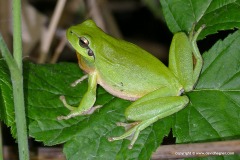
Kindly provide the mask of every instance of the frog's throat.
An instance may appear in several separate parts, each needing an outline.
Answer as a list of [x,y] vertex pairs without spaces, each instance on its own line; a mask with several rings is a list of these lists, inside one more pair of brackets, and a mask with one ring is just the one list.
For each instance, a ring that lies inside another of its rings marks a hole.
[[78,61],[78,63],[81,69],[88,73],[92,72],[94,69],[94,68],[90,66],[80,53],[76,52],[77,57]]

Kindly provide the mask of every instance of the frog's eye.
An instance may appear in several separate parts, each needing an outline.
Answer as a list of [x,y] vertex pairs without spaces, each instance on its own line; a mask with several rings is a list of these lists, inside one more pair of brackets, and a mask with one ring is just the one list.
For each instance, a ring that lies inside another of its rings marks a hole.
[[89,48],[89,47],[88,44],[89,46],[89,41],[85,38],[84,37],[80,37],[79,40],[79,45],[84,48]]

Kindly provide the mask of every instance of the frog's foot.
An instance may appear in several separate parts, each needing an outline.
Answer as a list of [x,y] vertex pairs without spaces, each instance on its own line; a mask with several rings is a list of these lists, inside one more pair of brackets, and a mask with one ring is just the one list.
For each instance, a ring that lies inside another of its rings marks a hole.
[[143,130],[151,124],[156,121],[154,117],[153,119],[145,120],[141,122],[136,122],[128,124],[122,123],[117,123],[118,126],[124,126],[126,128],[132,127],[128,130],[122,135],[118,137],[109,137],[108,140],[110,141],[114,141],[123,139],[127,138],[131,138],[131,141],[128,147],[129,149],[133,149],[132,148],[138,137],[140,132],[141,131]]
[[77,107],[73,107],[69,105],[66,101],[65,97],[64,96],[60,96],[60,99],[66,108],[68,108],[71,112],[66,116],[58,116],[57,118],[58,120],[69,119],[76,116],[84,115],[88,115],[92,114],[95,110],[101,107],[102,107],[102,105],[98,105],[90,108],[89,110],[83,111],[79,110]]

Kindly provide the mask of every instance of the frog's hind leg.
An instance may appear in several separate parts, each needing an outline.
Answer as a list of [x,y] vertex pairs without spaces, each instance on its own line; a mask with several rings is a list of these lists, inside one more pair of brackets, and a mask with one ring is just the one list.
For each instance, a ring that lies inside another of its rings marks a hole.
[[[171,97],[162,97],[139,103],[140,102],[136,103],[135,102],[126,109],[126,113],[125,113],[128,120],[137,121],[134,126],[127,131],[122,135],[118,137],[111,137],[107,140],[112,141],[119,140],[131,137],[131,142],[128,148],[131,149],[133,146],[139,135],[140,131],[144,130],[144,129],[158,120],[168,116],[180,110],[186,106],[188,104],[189,100],[187,96],[173,96]],[[123,125],[126,126],[126,124]]]
[[[122,135],[118,137],[109,137],[108,140],[110,141],[114,141],[123,139],[127,138],[131,141],[128,147],[129,149],[133,149],[132,148],[138,137],[140,132],[141,131],[143,130],[154,122],[157,121],[157,117],[156,117],[152,118],[152,119],[140,122],[136,122],[128,124],[125,123],[124,127],[128,126],[128,125],[133,127],[131,128],[126,132]],[[134,124],[135,124],[135,126],[131,125]]]

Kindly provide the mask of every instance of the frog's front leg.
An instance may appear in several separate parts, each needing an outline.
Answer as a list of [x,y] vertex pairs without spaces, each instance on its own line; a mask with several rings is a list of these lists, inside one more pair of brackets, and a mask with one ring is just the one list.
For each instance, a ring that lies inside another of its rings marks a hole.
[[[70,119],[69,118],[81,115],[91,114],[93,111],[100,107],[100,106],[93,107],[94,104],[96,100],[96,95],[97,79],[97,75],[94,71],[93,73],[89,74],[88,83],[88,89],[86,93],[84,95],[78,107],[73,107],[67,104],[66,100],[65,100],[64,96],[61,96],[60,98],[66,108],[68,108],[71,112],[66,116],[60,116],[59,115],[58,120],[66,119]],[[85,76],[84,78],[86,78]]]
[[87,74],[83,76],[72,83],[71,86],[74,87],[78,85],[80,83],[87,78],[88,78],[88,74]]
[[176,93],[172,90],[166,87],[167,88],[162,88],[151,93],[141,98],[130,105],[126,110],[125,115],[127,119],[133,121],[137,121],[136,125],[135,125],[127,131],[122,135],[118,137],[111,137],[110,136],[109,141],[113,141],[123,139],[132,136],[131,142],[129,146],[129,149],[131,149],[137,139],[140,132],[141,131],[158,120],[173,114],[177,112],[183,108],[188,104],[189,100],[187,96],[177,96],[182,92],[180,89],[180,91]]

